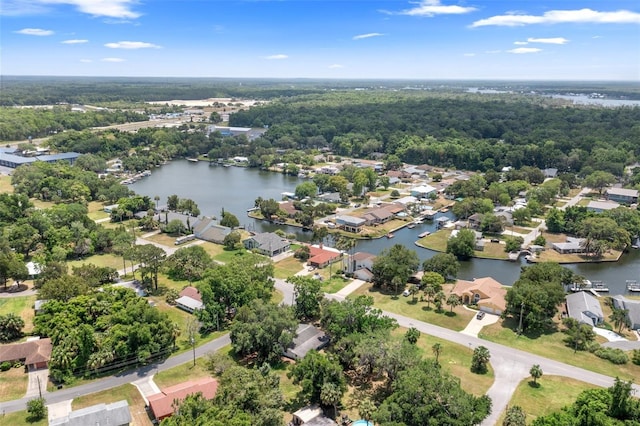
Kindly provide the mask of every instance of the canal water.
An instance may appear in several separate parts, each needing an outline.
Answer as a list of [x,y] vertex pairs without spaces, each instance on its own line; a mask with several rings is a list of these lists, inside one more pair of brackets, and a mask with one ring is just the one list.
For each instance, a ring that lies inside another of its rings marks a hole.
[[[298,178],[275,173],[246,168],[211,166],[206,162],[193,163],[182,160],[176,160],[152,171],[152,175],[128,186],[137,193],[151,197],[160,196],[160,204],[165,203],[168,196],[175,194],[182,198],[190,198],[198,204],[202,215],[219,217],[222,209],[235,214],[243,225],[248,229],[260,232],[273,231],[279,228],[296,235],[299,240],[304,241],[310,239],[310,233],[297,228],[270,224],[249,218],[246,211],[254,206],[254,200],[259,197],[281,200],[283,192],[293,192],[297,184],[301,182]],[[640,280],[640,250],[632,250],[622,256],[620,261],[613,263],[598,263],[565,265],[570,269],[592,281],[601,281],[609,287],[611,294],[626,294],[626,280]],[[506,285],[510,285],[518,279],[521,266],[527,265],[524,261],[516,262],[482,259],[473,259],[461,263],[459,278],[468,279],[491,276]],[[394,244],[401,244],[416,251],[420,259],[424,260],[433,256],[435,252],[415,246],[418,235],[426,231],[435,232],[435,223],[425,222],[412,229],[404,228],[395,232],[392,239],[360,240],[355,250],[377,254]]]

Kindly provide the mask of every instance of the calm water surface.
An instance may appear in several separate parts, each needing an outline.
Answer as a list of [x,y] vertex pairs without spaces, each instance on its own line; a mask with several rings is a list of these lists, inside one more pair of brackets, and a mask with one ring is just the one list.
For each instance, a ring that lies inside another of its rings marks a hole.
[[[292,227],[272,225],[247,217],[246,211],[254,206],[254,200],[259,197],[281,200],[283,192],[293,192],[297,184],[301,182],[298,178],[260,170],[231,167],[209,166],[207,162],[192,163],[185,161],[177,160],[152,171],[152,175],[129,186],[136,193],[152,197],[159,196],[161,204],[166,202],[168,196],[176,193],[179,197],[192,199],[198,204],[202,215],[219,217],[222,208],[236,215],[247,228],[261,232],[282,228],[289,233],[295,233],[298,239],[306,242],[311,234]],[[626,293],[625,280],[640,280],[640,250],[632,250],[615,263],[601,263],[566,265],[567,267],[593,281],[600,280],[607,284],[613,294]],[[462,263],[459,279],[472,279],[478,277],[491,276],[507,286],[516,281],[525,262],[514,262],[480,259],[473,259]],[[376,254],[394,244],[402,244],[417,251],[421,261],[432,257],[435,252],[415,246],[419,234],[426,231],[435,231],[435,224],[426,222],[411,229],[405,228],[394,232],[395,238],[359,241],[356,250],[370,252]]]

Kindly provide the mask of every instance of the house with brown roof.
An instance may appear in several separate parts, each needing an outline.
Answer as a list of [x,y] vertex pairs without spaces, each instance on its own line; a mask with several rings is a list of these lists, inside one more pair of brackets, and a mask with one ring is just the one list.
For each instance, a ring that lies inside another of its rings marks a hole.
[[328,249],[321,246],[309,246],[310,252],[310,256],[308,260],[308,265],[315,267],[320,269],[325,267],[342,257],[342,253],[334,249]]
[[174,401],[183,401],[189,395],[198,393],[202,393],[203,397],[207,399],[213,399],[216,394],[218,386],[218,381],[210,377],[206,377],[200,379],[184,382],[180,384],[168,387],[157,394],[152,395],[148,397],[149,406],[153,414],[158,421],[170,416],[174,413]]
[[477,278],[472,281],[461,280],[457,280],[456,284],[451,293],[458,295],[464,304],[476,304],[481,311],[499,315],[505,310],[506,306],[505,296],[507,291],[501,283],[490,277]]
[[285,212],[289,218],[293,218],[296,214],[298,211],[295,207],[293,202],[291,201],[287,201],[279,203],[279,209]]
[[372,269],[374,260],[375,260],[376,256],[370,253],[362,252],[358,252],[349,256],[343,257],[343,271],[347,274],[353,274],[354,277],[365,281],[371,281],[373,277]]
[[22,343],[3,345],[0,346],[0,363],[5,362],[14,362],[21,361],[30,370],[46,368],[51,357],[52,349],[52,343],[50,338],[42,338],[44,339],[33,340]]
[[368,225],[373,225],[385,223],[392,219],[395,215],[385,208],[376,208],[374,209],[370,209],[365,212],[361,217],[366,221],[365,224]]
[[188,286],[183,289],[180,293],[180,297],[176,301],[176,305],[177,307],[186,311],[192,313],[196,310],[203,309],[204,306],[201,295],[196,287]]

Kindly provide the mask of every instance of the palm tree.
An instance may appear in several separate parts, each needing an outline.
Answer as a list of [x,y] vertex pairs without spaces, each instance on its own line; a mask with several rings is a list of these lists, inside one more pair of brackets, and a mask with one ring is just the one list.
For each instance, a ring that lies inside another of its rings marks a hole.
[[435,363],[438,364],[439,364],[439,355],[441,354],[442,350],[442,345],[439,343],[435,343],[432,347],[432,351],[435,356]]
[[331,405],[333,408],[334,419],[337,418],[337,405],[340,401],[342,397],[342,393],[339,388],[335,383],[329,382],[325,382],[321,388],[320,398],[323,404],[327,405]]
[[415,285],[411,285],[409,289],[409,291],[412,296],[412,301],[415,303],[417,300],[417,295],[419,292],[419,288]]
[[435,295],[436,293],[436,289],[433,285],[429,284],[427,284],[424,289],[424,294],[427,301],[427,308],[429,308],[430,303],[432,299]]
[[455,294],[450,294],[446,300],[446,304],[450,306],[451,310],[449,311],[452,312],[454,308],[460,305],[461,301],[459,296]]
[[156,210],[158,209],[158,205],[160,198],[158,195],[155,195],[154,198],[156,206]]
[[483,374],[487,371],[487,364],[491,356],[489,351],[487,347],[482,346],[478,346],[478,347],[474,349],[471,368],[472,372]]
[[434,299],[434,304],[436,305],[436,309],[439,311],[441,311],[443,301],[444,301],[446,297],[444,293],[445,292],[439,291],[435,294]]
[[617,329],[618,334],[620,334],[623,326],[628,324],[627,320],[627,316],[629,311],[626,309],[621,309],[613,308],[611,314],[609,318]]
[[501,426],[526,426],[526,415],[520,406],[512,406],[507,408],[505,418]]
[[368,398],[363,398],[358,405],[358,415],[368,422],[372,418],[373,414],[376,410],[375,404]]
[[538,379],[543,376],[543,372],[539,364],[534,364],[531,368],[529,372],[532,378],[533,378],[533,382],[534,386],[537,386],[537,379]]

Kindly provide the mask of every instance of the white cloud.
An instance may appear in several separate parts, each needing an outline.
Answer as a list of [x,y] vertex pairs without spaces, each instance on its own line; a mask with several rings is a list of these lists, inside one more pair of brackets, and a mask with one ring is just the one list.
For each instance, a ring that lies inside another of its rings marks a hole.
[[501,53],[501,50],[491,50],[489,51],[485,51],[485,53],[490,54],[496,54]]
[[89,63],[94,62],[90,59],[80,59],[80,62],[83,63]]
[[569,42],[569,40],[561,37],[558,37],[554,38],[529,38],[526,40],[530,43],[534,43],[553,44],[557,44],[561,45],[565,44]]
[[383,36],[385,34],[377,33],[366,33],[368,34],[363,34],[357,35],[352,38],[354,40],[358,40],[375,37]]
[[144,42],[130,41],[121,41],[119,42],[106,43],[104,46],[109,48],[116,49],[133,49],[154,48],[160,48],[162,47],[151,43]]
[[518,54],[520,54],[537,53],[542,51],[542,49],[538,48],[527,48],[521,47],[523,48],[517,48],[506,51],[509,53]]
[[100,59],[103,62],[110,62],[114,63],[123,62],[125,61],[125,59],[114,57],[108,57]]
[[464,53],[463,56],[468,57],[473,57],[477,55],[474,53]]
[[603,38],[603,36],[595,35],[597,36],[593,36],[592,39],[598,39]]
[[476,21],[470,27],[493,26],[520,26],[536,24],[582,23],[611,24],[636,24],[640,23],[640,13],[625,10],[621,10],[612,12],[601,12],[586,8],[577,10],[553,10],[546,12],[542,15],[530,15],[518,13],[502,15],[498,15]]
[[140,17],[141,14],[132,10],[131,8],[133,4],[138,2],[135,0],[37,0],[37,2],[44,4],[62,4],[75,6],[80,12],[92,15],[112,18],[133,19]]
[[60,43],[65,44],[81,44],[86,43],[89,41],[85,39],[71,39],[69,40],[65,40]]
[[340,64],[332,64],[327,68],[333,69],[337,69],[344,68],[344,66]]
[[466,14],[478,10],[474,7],[466,7],[454,5],[442,5],[440,0],[422,0],[417,3],[417,6],[410,9],[403,10],[398,12],[382,11],[384,13],[398,15],[418,16],[431,17],[443,14]]
[[516,45],[526,45],[529,43],[526,41],[517,41],[513,43]]
[[264,59],[271,60],[278,60],[287,59],[288,57],[288,55],[282,54],[275,54],[277,55],[272,55],[264,57]]
[[50,30],[46,30],[37,28],[25,28],[14,32],[18,34],[37,36],[49,36],[54,34],[54,31]]

